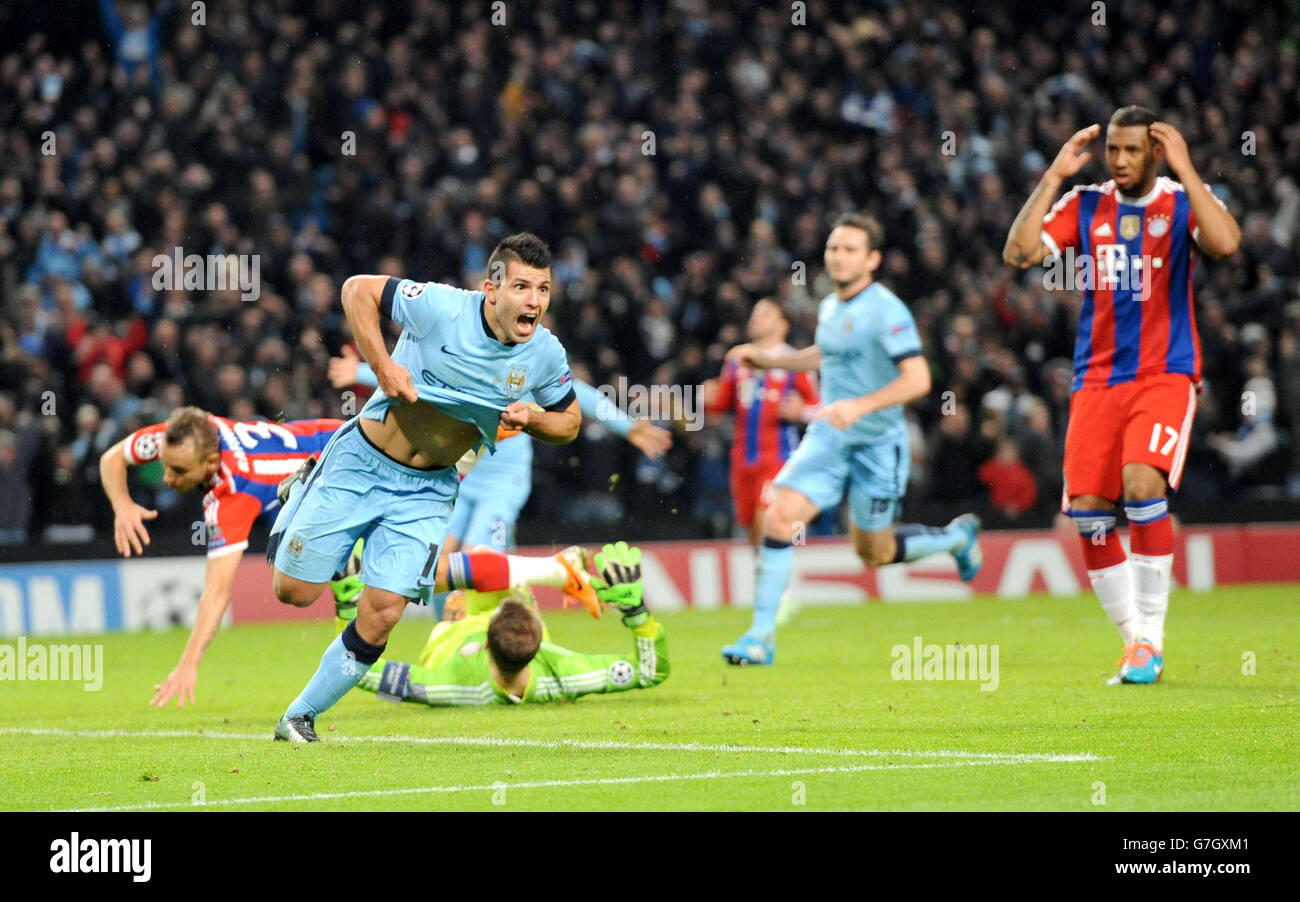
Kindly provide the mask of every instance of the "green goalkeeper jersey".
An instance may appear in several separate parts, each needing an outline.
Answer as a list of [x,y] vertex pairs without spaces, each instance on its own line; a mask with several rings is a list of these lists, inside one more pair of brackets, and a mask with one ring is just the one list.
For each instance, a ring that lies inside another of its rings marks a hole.
[[399,687],[385,685],[385,670],[394,666],[382,660],[375,662],[359,685],[362,689],[392,693],[400,688],[403,699],[435,706],[457,706],[546,702],[563,699],[574,700],[583,695],[652,687],[662,682],[670,673],[663,627],[653,617],[632,630],[635,648],[631,654],[583,654],[544,640],[530,666],[530,678],[522,698],[509,694],[491,679],[485,642],[491,613],[482,613],[458,621],[437,623],[416,664],[409,667],[409,682]]

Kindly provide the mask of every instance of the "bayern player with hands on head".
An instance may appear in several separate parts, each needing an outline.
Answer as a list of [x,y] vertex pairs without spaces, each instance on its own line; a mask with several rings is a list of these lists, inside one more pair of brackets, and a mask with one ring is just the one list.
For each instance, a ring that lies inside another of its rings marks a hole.
[[[1111,683],[1155,683],[1164,671],[1164,638],[1174,543],[1166,493],[1178,488],[1186,457],[1201,376],[1201,358],[1191,291],[1198,247],[1215,259],[1233,255],[1242,237],[1238,223],[1198,176],[1182,134],[1141,106],[1126,106],[1113,113],[1106,130],[1105,156],[1111,178],[1105,183],[1075,186],[1053,204],[1065,181],[1075,176],[1092,157],[1087,148],[1102,132],[1097,123],[1077,132],[1066,142],[1015,219],[1004,248],[1004,262],[1021,269],[1059,258],[1075,247],[1093,278],[1083,281],[1064,460],[1064,506],[1076,525],[1090,581],[1106,613],[1121,633],[1125,649]],[[1122,498],[1130,530],[1130,555],[1116,537],[1116,507]],[[1157,175],[1163,161],[1180,181]]]

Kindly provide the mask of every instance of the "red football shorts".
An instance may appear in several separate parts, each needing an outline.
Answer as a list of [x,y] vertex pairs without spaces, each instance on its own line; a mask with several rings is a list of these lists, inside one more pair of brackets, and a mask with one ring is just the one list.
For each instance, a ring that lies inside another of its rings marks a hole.
[[758,510],[767,506],[771,483],[784,465],[778,461],[749,464],[732,463],[730,475],[731,490],[737,525],[748,529],[755,521],[755,517]]
[[1122,495],[1122,467],[1129,462],[1147,463],[1165,473],[1170,487],[1176,490],[1181,479],[1196,405],[1196,388],[1190,377],[1180,374],[1159,374],[1108,387],[1084,387],[1072,393],[1064,456],[1065,489],[1062,508],[1067,508],[1069,499],[1081,495],[1096,495],[1117,503]]

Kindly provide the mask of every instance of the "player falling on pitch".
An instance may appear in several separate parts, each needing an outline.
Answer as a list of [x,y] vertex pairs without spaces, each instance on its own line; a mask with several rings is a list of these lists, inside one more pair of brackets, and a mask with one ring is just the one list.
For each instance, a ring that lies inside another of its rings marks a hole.
[[883,229],[872,217],[847,213],[838,219],[828,238],[824,254],[826,271],[836,289],[821,301],[814,345],[779,357],[747,344],[731,349],[727,359],[759,369],[779,367],[792,371],[819,370],[824,405],[801,443],[774,479],[772,498],[763,518],[763,543],[758,552],[753,621],[747,633],[721,651],[731,664],[772,664],[774,658],[776,612],[791,577],[794,541],[819,512],[837,505],[847,492],[855,550],[867,568],[920,559],[935,553],[952,553],[962,580],[974,579],[982,560],[977,539],[980,523],[973,514],[962,514],[943,528],[909,524],[895,526],[908,479],[910,455],[902,405],[930,391],[930,375],[910,311],[898,297],[873,279],[882,257]]
[[[504,239],[491,254],[482,291],[375,275],[350,277],[342,286],[342,303],[357,343],[374,370],[380,386],[359,414],[336,433],[306,480],[294,482],[271,534],[273,591],[284,601],[314,598],[323,583],[347,560],[358,537],[366,537],[361,576],[364,586],[355,617],[325,651],[317,671],[277,724],[275,738],[315,742],[314,719],[338,701],[382,654],[389,634],[409,601],[427,602],[437,586],[437,562],[459,485],[456,463],[470,450],[495,443],[498,425],[553,443],[572,442],[582,421],[563,346],[540,322],[550,303],[550,251],[538,237],[524,232]],[[380,326],[381,314],[403,328],[391,357],[386,348]],[[518,400],[531,393],[535,406]]]
[[654,687],[670,674],[664,629],[649,613],[642,600],[641,551],[622,542],[605,546],[594,560],[604,583],[597,589],[601,602],[617,609],[635,638],[633,654],[583,654],[551,643],[530,595],[511,592],[469,593],[471,613],[462,620],[436,624],[417,664],[376,660],[358,686],[393,701],[408,701],[438,706],[533,703],[575,699],[583,695]]
[[[1065,501],[1077,527],[1091,585],[1125,642],[1119,670],[1109,683],[1155,683],[1164,669],[1163,641],[1173,554],[1173,534],[1166,495],[1178,487],[1186,456],[1200,378],[1200,352],[1191,295],[1197,245],[1216,259],[1234,254],[1240,242],[1240,227],[1198,176],[1181,133],[1145,108],[1130,105],[1114,112],[1106,130],[1105,153],[1111,179],[1099,185],[1076,186],[1052,205],[1065,180],[1076,175],[1092,155],[1085,148],[1101,134],[1096,123],[1076,133],[1066,142],[1015,220],[1002,253],[1006,262],[1023,270],[1077,247],[1096,278],[1084,281],[1074,359],[1075,372],[1064,455]],[[1115,533],[1115,507],[1122,497],[1130,530],[1131,555],[1127,556]],[[1156,175],[1163,160],[1182,183]]]
[[279,423],[231,421],[191,406],[176,409],[165,422],[141,428],[106,450],[99,461],[101,484],[114,510],[114,541],[122,556],[141,555],[150,541],[145,521],[155,519],[158,513],[135,503],[129,494],[126,468],[161,460],[165,485],[182,494],[196,488],[204,488],[203,513],[207,559],[204,582],[192,631],[177,666],[156,689],[150,705],[165,706],[174,695],[180,706],[193,701],[199,664],[218,630],[233,593],[235,577],[256,518],[278,508],[277,485],[310,456],[320,451],[342,424],[342,420],[318,419]]
[[[101,484],[115,511],[114,540],[122,556],[141,555],[150,541],[146,521],[155,519],[158,513],[135,503],[128,492],[127,467],[161,461],[164,483],[178,493],[204,488],[202,536],[207,548],[207,565],[193,628],[177,666],[156,689],[149,705],[163,707],[175,696],[178,704],[194,703],[199,665],[216,634],[233,595],[235,580],[255,519],[278,509],[287,482],[283,474],[310,465],[344,421],[332,419],[315,419],[280,423],[228,420],[191,406],[176,409],[165,422],[143,427],[106,450],[100,459]],[[487,591],[510,586],[549,585],[563,588],[567,598],[598,612],[594,591],[572,572],[584,565],[581,549],[571,548],[549,557],[477,554],[478,565],[471,570],[468,557],[459,563],[457,587]],[[330,581],[340,631],[355,614],[360,555],[359,548],[343,569],[333,574]],[[439,565],[446,572],[447,558],[440,558]]]

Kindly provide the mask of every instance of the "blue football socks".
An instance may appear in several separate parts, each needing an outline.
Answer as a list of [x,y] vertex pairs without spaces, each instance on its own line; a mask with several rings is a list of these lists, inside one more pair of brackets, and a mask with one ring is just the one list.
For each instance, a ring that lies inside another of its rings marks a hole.
[[793,549],[791,543],[765,537],[758,552],[753,619],[749,634],[770,641],[775,632],[775,620],[781,597],[788,585],[791,576],[793,560]]
[[380,658],[387,644],[371,646],[357,634],[355,621],[351,621],[341,634],[335,637],[322,655],[318,669],[301,693],[288,707],[285,716],[309,715],[314,718],[331,707],[359,682],[372,664]]

